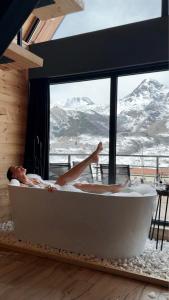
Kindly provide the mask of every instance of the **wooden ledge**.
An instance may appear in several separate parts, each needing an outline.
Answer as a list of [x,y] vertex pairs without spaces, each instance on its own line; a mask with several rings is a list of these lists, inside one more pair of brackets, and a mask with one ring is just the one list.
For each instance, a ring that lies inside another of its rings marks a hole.
[[17,69],[20,70],[32,68],[42,67],[43,65],[43,59],[26,49],[14,43],[11,43],[4,53],[3,55],[9,59],[13,60],[12,61],[12,62],[4,64],[0,64],[0,69],[5,70]]
[[86,268],[103,272],[110,274],[128,278],[157,285],[168,288],[169,284],[168,279],[165,279],[146,274],[142,273],[142,274],[134,270],[132,271],[122,269],[118,266],[114,266],[110,264],[104,264],[104,261],[85,259],[85,257],[79,255],[71,252],[48,247],[38,244],[34,244],[30,242],[18,241],[13,232],[10,232],[5,235],[1,233],[0,236],[0,250],[3,249],[12,251],[16,252],[29,254],[37,256],[56,260],[57,261]]
[[40,257],[56,260],[56,261],[81,267],[90,269],[94,270],[117,276],[125,277],[126,278],[136,280],[143,282],[168,288],[169,284],[168,280],[141,274],[134,272],[122,270],[118,268],[113,267],[105,266],[96,262],[85,261],[78,259],[72,258],[68,256],[63,256],[60,254],[48,253],[41,250],[36,249],[32,249],[16,245],[15,243],[14,245],[8,244],[8,245],[0,241],[0,250],[5,250],[37,256]]
[[44,6],[34,9],[32,13],[41,20],[47,20],[49,19],[58,17],[63,16],[67,14],[80,11],[84,9],[84,5],[83,0],[52,0],[54,1],[49,1],[49,5]]

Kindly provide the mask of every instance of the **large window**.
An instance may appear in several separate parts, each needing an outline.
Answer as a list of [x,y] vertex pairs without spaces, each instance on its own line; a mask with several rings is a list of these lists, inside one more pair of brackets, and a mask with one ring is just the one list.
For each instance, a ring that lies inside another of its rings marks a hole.
[[108,162],[109,142],[109,122],[110,100],[110,78],[102,79],[79,82],[50,85],[50,163],[61,163],[79,161],[94,150],[99,141],[102,141],[104,145],[104,154],[100,160]]
[[161,0],[112,0],[85,0],[85,10],[81,12],[67,15],[64,19],[57,30],[53,38],[53,39],[62,38],[75,35],[99,30],[113,27],[131,23],[159,17],[161,16]]
[[129,164],[133,177],[151,181],[155,179],[157,172],[165,181],[169,176],[169,71],[164,71],[162,72],[148,73],[144,74],[120,77],[118,81],[117,132],[117,164]]

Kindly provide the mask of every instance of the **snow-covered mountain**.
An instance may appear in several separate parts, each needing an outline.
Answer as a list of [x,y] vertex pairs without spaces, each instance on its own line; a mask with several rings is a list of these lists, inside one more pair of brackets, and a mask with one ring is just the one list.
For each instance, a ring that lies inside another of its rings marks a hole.
[[79,108],[85,106],[94,105],[94,103],[90,98],[86,97],[74,97],[70,99],[67,99],[67,100],[64,106],[66,108],[71,108],[71,109],[79,107]]
[[165,86],[156,80],[152,79],[146,79],[141,82],[141,84],[136,87],[130,94],[120,100],[120,110],[125,110],[126,108],[126,104],[128,109],[132,109],[136,108],[138,110],[142,110],[145,106],[149,105],[152,101],[158,102],[161,97],[165,99],[166,95],[169,91]]
[[[151,148],[164,145],[168,148],[169,126],[169,89],[157,81],[152,79],[148,80],[147,79],[142,81],[140,85],[131,93],[119,101],[119,107],[117,123],[118,133],[118,140],[119,144],[120,152],[123,153],[128,149],[129,153],[133,153],[137,151],[140,146],[140,142],[144,147],[144,151],[146,151],[146,148]],[[121,141],[122,137],[124,138],[123,145]],[[168,151],[169,154],[169,148]]]
[[[165,150],[169,152],[169,89],[159,82],[153,79],[145,79],[128,95],[118,101],[118,109],[117,126],[118,130],[117,143],[117,152],[123,154],[133,154],[139,153],[140,149],[144,147],[144,154],[152,154],[155,148],[160,152]],[[72,146],[75,141],[84,139],[90,145],[98,140],[106,139],[108,148],[109,122],[109,106],[97,105],[88,97],[73,97],[62,104],[51,109],[51,125],[50,123],[51,146],[54,152],[54,147],[59,147],[59,141],[62,141],[62,147],[65,140],[67,143],[73,141]]]
[[56,106],[51,109],[51,120],[50,124],[51,132],[51,139],[56,139],[54,138],[62,136],[69,137],[76,137],[85,134],[93,136],[108,136],[109,116],[104,114],[104,110],[99,113],[95,107],[91,108],[91,104],[89,109],[83,106],[82,110],[74,107],[70,109],[70,108],[65,107],[60,108]]
[[[120,132],[121,127],[126,129],[124,131],[137,132],[145,132],[151,129],[153,134],[155,124],[159,124],[161,121],[165,124],[168,118],[169,104],[169,90],[165,86],[154,80],[144,80],[133,92],[119,101],[118,126]],[[158,129],[164,133],[164,128],[158,125]]]
[[105,106],[106,105],[97,105],[88,97],[74,97],[70,99],[69,99],[64,103],[58,106],[60,107],[67,111],[69,110],[69,114],[74,111],[77,112],[77,111],[84,112],[90,114],[92,114],[96,112],[109,116],[110,110],[110,109],[109,105]]

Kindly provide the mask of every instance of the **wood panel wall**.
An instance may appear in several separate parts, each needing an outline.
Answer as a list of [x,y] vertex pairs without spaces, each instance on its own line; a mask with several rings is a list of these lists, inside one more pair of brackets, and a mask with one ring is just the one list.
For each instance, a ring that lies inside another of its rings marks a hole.
[[7,169],[11,165],[22,165],[24,152],[25,140],[26,127],[27,115],[28,91],[28,80],[27,71],[4,71],[0,70],[0,222],[11,219],[11,211],[8,193],[6,174]]

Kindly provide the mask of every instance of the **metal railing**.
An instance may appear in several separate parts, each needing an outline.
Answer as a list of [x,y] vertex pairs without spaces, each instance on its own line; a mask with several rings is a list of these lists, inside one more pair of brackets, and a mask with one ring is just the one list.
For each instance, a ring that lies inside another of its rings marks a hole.
[[[143,178],[151,178],[154,180],[159,180],[159,178],[161,178],[165,179],[169,178],[169,156],[159,155],[161,156],[155,155],[133,155],[127,154],[123,155],[119,154],[116,157],[117,164],[126,164],[126,161],[130,166],[131,176],[132,178],[136,177]],[[86,153],[86,154],[82,153],[62,153],[58,154],[54,153],[50,153],[50,164],[64,162],[69,163],[72,165],[73,160],[77,160],[79,157],[79,161],[83,159],[90,154]],[[104,163],[108,163],[108,154],[100,154],[100,162]]]

